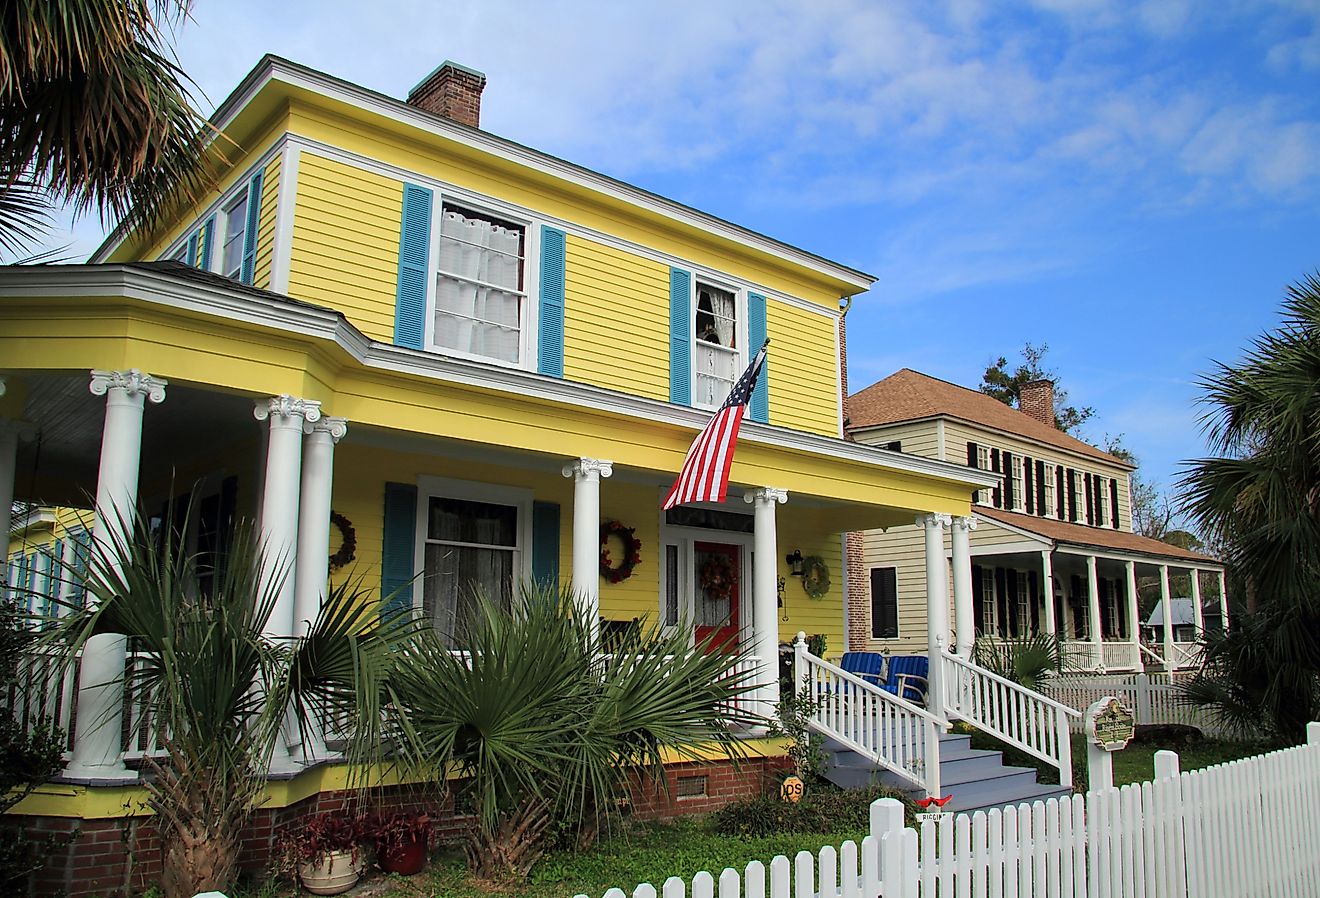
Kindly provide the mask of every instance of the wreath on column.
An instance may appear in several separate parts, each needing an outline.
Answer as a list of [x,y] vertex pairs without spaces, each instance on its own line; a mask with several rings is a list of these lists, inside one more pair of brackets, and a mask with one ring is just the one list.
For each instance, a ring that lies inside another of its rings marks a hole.
[[802,583],[804,590],[811,599],[821,599],[828,593],[830,586],[830,572],[828,566],[821,556],[807,556],[802,563]]
[[[610,520],[602,523],[600,527],[600,575],[609,583],[618,583],[629,578],[640,561],[641,541],[635,537],[635,528],[629,527],[618,521]],[[623,557],[617,566],[612,563],[609,541],[611,536],[618,537],[624,546]]]
[[351,522],[344,516],[332,510],[330,514],[330,523],[338,528],[341,534],[341,541],[340,548],[329,557],[329,570],[333,572],[338,570],[355,560],[355,552],[357,543],[355,530]]

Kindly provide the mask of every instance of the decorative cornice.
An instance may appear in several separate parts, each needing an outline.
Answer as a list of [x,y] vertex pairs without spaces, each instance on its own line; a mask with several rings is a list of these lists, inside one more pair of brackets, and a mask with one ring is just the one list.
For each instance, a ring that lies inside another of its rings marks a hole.
[[564,466],[561,473],[565,478],[584,479],[598,479],[611,477],[613,472],[612,461],[582,457]]
[[320,401],[295,398],[289,394],[281,394],[275,397],[254,401],[254,416],[259,422],[273,417],[283,424],[293,423],[293,419],[301,418],[305,423],[315,423],[321,419]]
[[95,369],[90,372],[91,377],[89,388],[92,395],[105,396],[111,390],[121,390],[129,396],[141,394],[154,404],[161,404],[165,398],[166,380],[149,376],[137,368],[125,370],[107,370]]
[[746,504],[754,504],[759,502],[785,504],[788,498],[788,491],[781,488],[763,487],[746,491],[743,497]]
[[952,516],[945,513],[931,513],[927,514],[919,515],[915,518],[916,525],[929,528],[930,527],[948,528],[952,526]]
[[977,528],[978,519],[974,516],[963,516],[953,517],[951,527],[956,530],[962,529],[969,532]]
[[315,420],[306,420],[303,424],[303,429],[306,434],[321,433],[328,433],[333,442],[337,444],[347,433],[347,419],[342,417],[325,416]]

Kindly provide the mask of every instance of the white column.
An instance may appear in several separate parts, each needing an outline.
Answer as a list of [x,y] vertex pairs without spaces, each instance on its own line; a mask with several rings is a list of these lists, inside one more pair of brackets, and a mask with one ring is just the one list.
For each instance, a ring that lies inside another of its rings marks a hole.
[[304,424],[317,422],[321,419],[320,402],[282,395],[255,402],[254,417],[259,421],[269,421],[269,435],[260,516],[261,534],[264,551],[263,588],[276,587],[277,596],[271,613],[264,627],[265,636],[280,639],[291,637],[295,632],[294,620],[296,583],[295,574],[298,539],[299,498]]
[[1173,618],[1170,593],[1168,566],[1163,564],[1159,566],[1161,598],[1161,605],[1163,612],[1163,646],[1166,672],[1174,670],[1174,657]]
[[1202,607],[1202,597],[1199,579],[1200,571],[1196,568],[1190,568],[1189,572],[1191,584],[1191,595],[1193,606],[1193,620],[1195,637],[1199,639],[1204,631],[1204,619]]
[[304,422],[303,429],[307,435],[304,441],[299,518],[298,522],[293,635],[304,636],[320,611],[328,578],[330,519],[332,500],[333,458],[335,445],[346,433],[346,422],[344,418],[324,417],[314,422]]
[[[9,535],[12,525],[12,509],[17,469],[17,447],[20,439],[29,440],[35,435],[35,427],[27,422],[4,419],[0,419],[0,540],[3,546],[3,570],[0,570],[0,579],[7,577],[7,556]],[[0,395],[3,395],[3,381],[0,379]]]
[[1045,629],[1047,634],[1058,636],[1058,624],[1054,600],[1052,560],[1052,550],[1041,550],[1042,581],[1043,585],[1042,589],[1045,605]]
[[757,714],[768,720],[773,720],[779,701],[777,585],[778,567],[776,505],[786,503],[788,495],[785,490],[766,487],[744,493],[744,501],[754,506],[754,525],[752,595],[753,653],[760,665]]
[[[139,476],[143,417],[146,399],[157,405],[164,401],[166,382],[133,369],[125,371],[92,370],[89,388],[93,395],[107,397],[94,512],[92,536],[98,551],[112,569],[118,570],[132,541]],[[92,636],[85,642],[80,664],[74,747],[64,775],[78,779],[131,780],[137,777],[122,764],[123,681],[127,641],[124,635],[106,633]],[[88,603],[96,601],[89,591]]]
[[1103,633],[1100,612],[1097,570],[1097,558],[1090,554],[1086,557],[1087,571],[1089,634],[1093,649],[1094,664],[1099,667],[1104,667],[1103,646]]
[[599,624],[600,572],[600,480],[612,476],[612,461],[582,457],[562,468],[562,475],[574,479],[572,566],[571,587],[575,601],[581,609],[594,633],[598,632]]
[[978,525],[975,516],[956,517],[952,521],[952,560],[954,605],[957,651],[964,658],[970,658],[975,637],[975,623],[972,596],[973,589],[970,544],[970,532]]
[[1221,619],[1221,627],[1226,631],[1228,627],[1229,618],[1228,617],[1229,611],[1226,590],[1226,576],[1224,570],[1218,570],[1217,575],[1219,590],[1219,603]]
[[948,629],[947,614],[947,602],[948,588],[945,579],[944,546],[944,529],[952,523],[948,514],[928,514],[917,517],[916,523],[924,528],[927,596],[928,652],[929,663],[927,701],[927,708],[938,717],[943,718],[943,667],[942,654],[946,646]]
[[1134,561],[1127,561],[1125,565],[1126,581],[1126,614],[1129,625],[1129,638],[1132,645],[1132,654],[1139,669],[1145,668],[1140,645],[1139,599]]

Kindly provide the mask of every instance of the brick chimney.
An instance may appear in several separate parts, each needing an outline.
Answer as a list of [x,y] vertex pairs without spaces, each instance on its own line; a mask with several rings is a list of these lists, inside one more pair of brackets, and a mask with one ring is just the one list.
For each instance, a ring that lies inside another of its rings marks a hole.
[[474,128],[480,127],[480,112],[481,96],[486,83],[485,74],[447,60],[410,91],[406,102],[420,109]]
[[1048,426],[1055,427],[1054,394],[1053,381],[1046,379],[1023,383],[1020,388],[1019,403],[1020,411]]

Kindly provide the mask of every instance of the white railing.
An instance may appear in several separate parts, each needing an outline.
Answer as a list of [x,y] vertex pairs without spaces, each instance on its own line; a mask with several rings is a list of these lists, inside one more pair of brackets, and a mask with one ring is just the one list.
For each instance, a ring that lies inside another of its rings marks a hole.
[[835,740],[879,766],[909,780],[933,796],[940,795],[939,736],[944,730],[944,722],[925,709],[888,692],[808,652],[800,640],[795,646],[795,683],[808,686],[817,706],[810,723],[812,729]]
[[960,718],[973,726],[1054,766],[1059,770],[1060,786],[1072,786],[1072,763],[1069,719],[1081,716],[1073,708],[982,668],[962,658],[942,652],[946,715]]
[[1103,668],[1108,671],[1134,671],[1141,669],[1140,654],[1136,644],[1130,641],[1115,641],[1102,642]]
[[78,664],[65,665],[62,658],[48,653],[31,653],[20,660],[15,683],[11,685],[6,701],[16,721],[25,728],[57,727],[66,733],[66,757],[71,743],[71,726],[75,702]]
[[[1196,727],[1207,734],[1222,738],[1237,735],[1219,726],[1212,713],[1184,702],[1181,690],[1171,682],[1168,673],[1137,674],[1102,676],[1067,676],[1052,678],[1041,685],[1040,692],[1083,713],[1094,702],[1106,696],[1114,696],[1134,712],[1136,724],[1178,724]],[[1073,719],[1074,732],[1081,732],[1082,721]]]
[[1093,670],[1099,667],[1103,656],[1097,653],[1094,643],[1087,640],[1067,640],[1062,643],[1061,650],[1064,669],[1076,670]]
[[697,873],[690,882],[670,876],[660,888],[645,882],[628,893],[616,888],[605,892],[605,898],[765,898],[1006,898],[1010,896],[1067,896],[1071,898],[1236,898],[1240,896],[1314,896],[1320,893],[1320,853],[1314,849],[1320,834],[1320,723],[1308,726],[1308,744],[1182,774],[1176,754],[1164,751],[1155,761],[1162,774],[1152,781],[969,814],[943,814],[923,820],[917,829],[904,827],[902,806],[892,798],[873,803],[866,838],[774,860],[767,864],[754,860],[741,870]]

